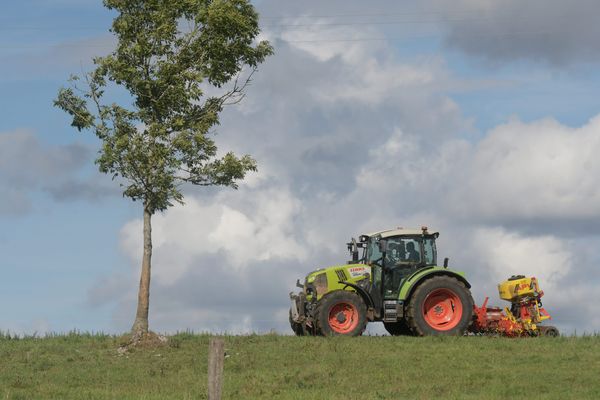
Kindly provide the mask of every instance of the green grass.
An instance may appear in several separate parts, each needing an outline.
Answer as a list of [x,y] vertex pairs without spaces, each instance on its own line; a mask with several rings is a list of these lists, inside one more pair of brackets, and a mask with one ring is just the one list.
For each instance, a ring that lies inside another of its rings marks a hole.
[[[547,398],[552,399],[600,399],[600,337],[514,339],[482,337],[419,338],[406,337],[303,338],[270,335],[224,336],[226,346],[224,399],[487,399]],[[171,337],[170,343],[164,347],[134,351],[124,355],[118,355],[119,338],[103,335],[72,334],[61,336],[15,339],[0,334],[0,399],[206,399],[207,359],[209,336],[182,334]]]

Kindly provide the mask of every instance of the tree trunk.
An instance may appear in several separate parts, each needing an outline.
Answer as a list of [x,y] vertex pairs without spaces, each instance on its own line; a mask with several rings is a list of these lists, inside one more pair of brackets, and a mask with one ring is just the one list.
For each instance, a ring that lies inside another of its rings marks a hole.
[[151,271],[152,244],[151,223],[152,214],[146,204],[144,205],[143,244],[143,255],[140,282],[138,296],[137,310],[135,320],[132,329],[132,341],[136,342],[143,336],[148,333],[149,298]]

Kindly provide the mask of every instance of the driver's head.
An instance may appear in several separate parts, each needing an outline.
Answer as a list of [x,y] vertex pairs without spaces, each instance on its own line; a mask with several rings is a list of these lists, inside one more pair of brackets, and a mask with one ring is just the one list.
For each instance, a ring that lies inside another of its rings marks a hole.
[[393,242],[388,245],[388,257],[389,259],[394,261],[395,262],[403,258],[404,256],[404,248],[398,243]]
[[413,242],[408,242],[410,243],[407,243],[406,247],[408,251],[413,251],[415,250],[415,246]]

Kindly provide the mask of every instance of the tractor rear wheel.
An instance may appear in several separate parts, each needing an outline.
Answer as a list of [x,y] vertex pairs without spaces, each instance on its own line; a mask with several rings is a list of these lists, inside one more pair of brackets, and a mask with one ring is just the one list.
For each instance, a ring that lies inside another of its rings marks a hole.
[[353,292],[342,290],[338,290],[325,295],[318,303],[315,312],[315,319],[317,326],[317,331],[324,336],[357,336],[361,335],[366,327],[366,307],[360,296]]
[[393,336],[408,335],[412,335],[412,332],[407,324],[405,320],[403,320],[396,322],[383,322],[384,327],[389,334]]
[[473,300],[470,292],[464,284],[454,277],[446,276],[435,276],[421,283],[415,290],[410,299],[408,309],[408,325],[418,336],[435,335],[463,335],[472,321],[473,305]]
[[290,325],[294,333],[298,336],[304,336],[304,330],[302,326],[302,324],[295,322],[292,318],[292,312],[290,308],[289,315],[289,319]]

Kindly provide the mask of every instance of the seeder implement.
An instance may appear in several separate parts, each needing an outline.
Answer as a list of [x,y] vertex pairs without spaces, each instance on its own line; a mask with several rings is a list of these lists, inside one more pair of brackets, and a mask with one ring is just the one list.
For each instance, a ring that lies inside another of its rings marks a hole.
[[552,326],[540,326],[542,322],[552,318],[542,306],[541,299],[543,294],[535,277],[528,278],[520,275],[512,277],[498,285],[499,297],[510,302],[512,306],[503,308],[497,307],[487,307],[488,296],[484,301],[481,307],[474,305],[474,321],[470,329],[472,333],[489,334],[497,334],[510,337],[527,336],[559,336],[558,329]]

